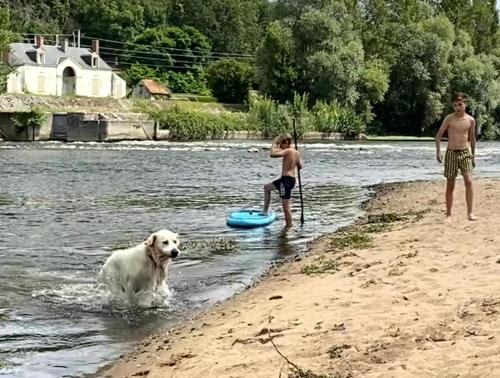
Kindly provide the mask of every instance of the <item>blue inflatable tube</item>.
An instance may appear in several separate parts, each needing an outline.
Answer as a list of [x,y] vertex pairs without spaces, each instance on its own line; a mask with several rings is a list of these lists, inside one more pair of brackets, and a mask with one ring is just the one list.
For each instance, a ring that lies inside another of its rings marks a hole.
[[227,225],[231,227],[240,228],[249,228],[265,226],[270,224],[276,219],[276,215],[274,211],[270,210],[267,215],[262,214],[260,210],[248,209],[231,212],[227,218]]

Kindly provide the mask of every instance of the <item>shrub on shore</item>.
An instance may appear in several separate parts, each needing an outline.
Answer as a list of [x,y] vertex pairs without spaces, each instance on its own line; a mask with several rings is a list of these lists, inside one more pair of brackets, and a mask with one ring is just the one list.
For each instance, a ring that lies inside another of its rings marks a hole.
[[218,114],[183,110],[175,106],[172,109],[156,111],[151,114],[153,119],[159,122],[161,129],[168,129],[171,140],[194,140],[217,139],[223,138],[226,132],[231,131],[249,130],[248,124],[245,120],[245,116],[240,113],[222,113]]
[[302,138],[307,131],[316,131],[328,133],[338,132],[349,137],[353,137],[364,131],[364,124],[361,118],[350,109],[346,109],[335,103],[330,104],[321,102],[316,103],[311,110],[308,110],[308,97],[296,95],[292,103],[281,104],[269,98],[253,95],[249,96],[248,113],[232,112],[208,112],[184,110],[179,106],[174,106],[166,109],[150,111],[152,118],[160,123],[160,129],[169,129],[171,140],[198,140],[223,138],[226,132],[233,131],[253,131],[260,132],[264,138],[272,138],[282,133],[289,133],[293,135],[293,118],[297,119],[295,126],[298,138]]
[[19,128],[26,128],[31,127],[35,128],[37,127],[41,127],[43,123],[46,119],[46,111],[42,108],[38,107],[34,107],[28,112],[20,112],[15,114],[11,116],[11,120],[14,125]]

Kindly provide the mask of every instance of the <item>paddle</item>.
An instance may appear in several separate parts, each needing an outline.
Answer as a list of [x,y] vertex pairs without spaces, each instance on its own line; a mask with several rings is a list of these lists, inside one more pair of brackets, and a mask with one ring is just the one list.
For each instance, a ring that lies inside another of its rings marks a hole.
[[[304,212],[303,197],[301,181],[300,168],[297,169],[299,188],[300,197],[301,211],[301,217],[300,219],[301,223],[301,227],[304,223]],[[296,120],[297,119],[293,118],[293,131],[294,133],[295,147],[298,152],[297,140],[296,125],[295,126]]]

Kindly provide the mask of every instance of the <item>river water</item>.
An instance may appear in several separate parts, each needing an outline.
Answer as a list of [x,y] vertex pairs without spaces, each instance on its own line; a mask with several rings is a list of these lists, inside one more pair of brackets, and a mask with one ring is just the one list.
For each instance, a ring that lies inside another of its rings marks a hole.
[[[273,198],[279,219],[267,228],[251,230],[234,230],[225,226],[225,217],[230,211],[245,207],[262,205],[262,185],[276,178],[280,171],[280,160],[268,158],[268,142],[225,142],[185,143],[135,142],[107,144],[89,143],[0,143],[0,376],[19,377],[58,377],[91,374],[120,355],[141,338],[161,328],[169,328],[189,316],[244,289],[273,263],[305,250],[306,242],[350,223],[361,215],[360,205],[370,195],[366,186],[383,182],[441,178],[441,167],[434,161],[434,145],[430,142],[308,143],[303,149],[305,165],[302,175],[304,190],[306,224],[285,233],[278,198]],[[112,250],[135,245],[162,227],[181,233],[181,256],[170,266],[169,285],[174,294],[162,308],[144,310],[110,307],[110,299],[96,289],[97,274]],[[479,143],[476,176],[500,176],[500,143]],[[299,219],[298,195],[294,203],[294,218]]]

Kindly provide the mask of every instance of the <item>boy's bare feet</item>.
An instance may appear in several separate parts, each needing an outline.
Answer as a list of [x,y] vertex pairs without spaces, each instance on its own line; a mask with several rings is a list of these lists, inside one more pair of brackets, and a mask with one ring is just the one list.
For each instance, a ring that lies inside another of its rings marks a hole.
[[447,215],[445,219],[445,223],[451,223],[452,219],[451,215]]
[[468,220],[471,221],[475,221],[479,219],[475,216],[476,215],[471,214],[468,215]]

